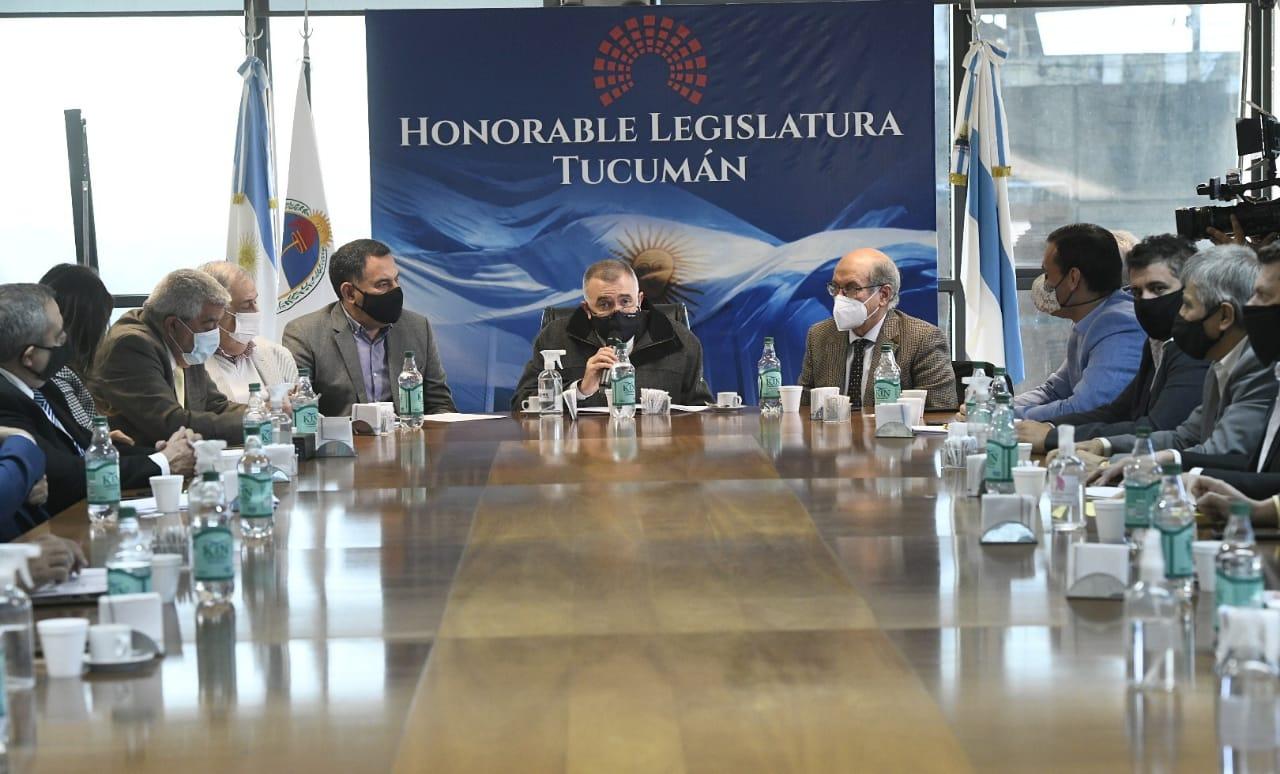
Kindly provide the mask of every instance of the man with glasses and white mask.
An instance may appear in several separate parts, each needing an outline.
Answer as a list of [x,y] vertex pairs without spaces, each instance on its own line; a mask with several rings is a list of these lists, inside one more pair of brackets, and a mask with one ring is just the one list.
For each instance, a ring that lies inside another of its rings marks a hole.
[[214,356],[205,363],[206,370],[220,391],[231,400],[240,403],[248,403],[250,383],[258,383],[265,389],[281,383],[292,385],[297,381],[297,368],[292,354],[286,349],[259,335],[261,320],[256,286],[252,277],[243,269],[230,261],[214,261],[201,266],[200,270],[214,278],[230,295],[231,299],[219,324],[220,345]]
[[712,402],[712,395],[703,376],[702,346],[687,326],[670,318],[645,301],[633,268],[622,260],[606,259],[589,266],[583,277],[584,303],[569,316],[548,322],[534,342],[532,357],[525,367],[512,401],[512,410],[518,410],[525,398],[537,394],[537,377],[544,367],[540,351],[564,349],[561,372],[565,385],[576,391],[578,406],[606,406],[605,393],[600,389],[603,374],[618,361],[614,349],[607,344],[613,340],[622,341],[636,373],[636,388],[665,390],[675,404],[702,405]]
[[933,410],[955,408],[957,404],[954,373],[945,337],[937,327],[896,309],[901,282],[899,271],[891,258],[878,250],[863,248],[847,253],[837,264],[826,290],[833,298],[833,316],[814,325],[809,329],[799,384],[805,388],[804,398],[807,403],[809,389],[821,387],[838,387],[851,398],[853,409],[874,405],[873,375],[880,360],[880,344],[891,344],[900,370],[902,389],[928,389],[926,408]]

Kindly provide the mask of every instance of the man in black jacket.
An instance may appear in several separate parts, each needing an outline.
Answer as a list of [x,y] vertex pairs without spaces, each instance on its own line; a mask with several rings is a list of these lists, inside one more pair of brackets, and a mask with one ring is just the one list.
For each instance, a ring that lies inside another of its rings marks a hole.
[[1076,441],[1098,437],[1133,433],[1139,419],[1146,418],[1155,430],[1169,430],[1181,424],[1200,402],[1209,361],[1192,359],[1181,351],[1171,339],[1171,331],[1182,301],[1181,271],[1186,262],[1196,251],[1193,244],[1182,237],[1167,234],[1148,237],[1137,244],[1125,258],[1137,319],[1149,336],[1148,346],[1143,350],[1137,376],[1113,402],[1092,410],[1056,417],[1052,423],[1025,421],[1018,424],[1019,440],[1032,443],[1036,454],[1057,449],[1057,425],[1074,424]]
[[512,410],[519,410],[524,399],[537,393],[537,378],[544,366],[540,352],[546,350],[564,350],[561,373],[566,386],[576,390],[578,405],[603,407],[607,403],[601,387],[601,377],[617,360],[614,349],[605,344],[615,338],[627,347],[628,358],[636,371],[636,387],[666,390],[674,404],[704,405],[713,399],[703,375],[701,344],[688,327],[667,317],[644,302],[635,273],[627,263],[612,258],[595,263],[587,269],[583,281],[584,303],[569,317],[551,321],[541,331],[534,343],[532,357],[525,367],[512,401]]
[[[53,515],[85,497],[86,489],[84,454],[92,442],[90,434],[76,422],[61,391],[46,381],[66,363],[70,355],[59,309],[50,291],[39,284],[0,285],[0,424],[28,432],[45,454],[50,496],[44,508]],[[188,430],[182,428],[156,449],[119,445],[122,489],[147,488],[151,476],[173,473],[186,475],[194,471],[194,458]]]

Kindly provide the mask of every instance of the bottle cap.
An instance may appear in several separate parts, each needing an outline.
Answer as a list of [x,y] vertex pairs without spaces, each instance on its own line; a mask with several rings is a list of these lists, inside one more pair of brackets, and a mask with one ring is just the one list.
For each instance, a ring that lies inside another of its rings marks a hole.
[[123,506],[119,509],[117,520],[122,521],[137,518],[137,513],[135,507]]
[[405,359],[406,358],[414,358],[415,356],[415,352],[411,350],[406,350],[404,354]]
[[1058,433],[1058,445],[1060,450],[1069,446],[1074,450],[1075,437],[1074,436],[1075,426],[1071,424],[1062,424],[1057,427]]
[[1144,417],[1136,423],[1135,431],[1138,438],[1149,437],[1152,431],[1151,425],[1148,419]]
[[1233,517],[1250,517],[1252,510],[1250,505],[1247,501],[1241,500],[1236,500],[1231,503],[1230,508],[1230,515]]
[[996,396],[996,402],[999,404],[1010,404],[1012,400],[1012,396],[1006,392]]
[[1006,376],[1006,369],[1003,367],[994,367],[994,376],[997,377]]
[[881,344],[880,345],[880,351],[885,352],[892,351],[893,347],[891,343],[886,342]]
[[774,346],[774,337],[770,336],[766,336],[764,339],[764,346],[769,347]]
[[1182,472],[1182,467],[1180,463],[1174,462],[1169,462],[1162,464],[1161,469],[1163,474],[1167,476],[1176,475],[1180,475]]
[[256,391],[260,391],[261,387],[260,383],[249,383],[249,390],[251,393]]
[[100,415],[96,415],[93,420],[94,425],[100,425],[107,424],[108,420],[106,416]]
[[202,473],[202,481],[209,482],[211,481],[216,482],[220,480],[220,474],[216,471],[209,470]]
[[298,373],[299,377],[305,377],[309,378],[311,374],[311,369],[307,367],[298,367]]

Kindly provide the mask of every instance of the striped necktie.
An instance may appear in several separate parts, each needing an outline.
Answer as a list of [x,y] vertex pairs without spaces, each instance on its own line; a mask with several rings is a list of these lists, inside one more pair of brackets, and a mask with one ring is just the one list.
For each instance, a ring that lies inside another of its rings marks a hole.
[[67,430],[57,418],[53,412],[51,407],[46,398],[39,390],[33,391],[33,399],[36,404],[55,427],[66,435],[76,450],[78,455],[83,456],[85,450]]

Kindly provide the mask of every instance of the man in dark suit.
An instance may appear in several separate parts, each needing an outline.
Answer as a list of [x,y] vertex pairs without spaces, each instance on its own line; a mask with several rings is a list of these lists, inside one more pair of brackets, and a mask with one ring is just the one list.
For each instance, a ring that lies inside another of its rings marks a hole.
[[928,389],[926,408],[932,410],[956,408],[957,404],[954,372],[945,338],[938,327],[896,310],[901,282],[898,269],[890,257],[875,249],[860,249],[843,256],[836,266],[828,290],[834,300],[833,318],[816,323],[809,330],[799,383],[804,388],[803,399],[807,404],[809,390],[816,387],[838,387],[850,397],[854,409],[874,406],[874,375],[880,361],[880,345],[891,343],[899,369],[902,389]]
[[283,332],[283,345],[293,353],[298,368],[310,368],[313,387],[320,396],[319,411],[324,416],[348,416],[354,403],[385,402],[398,398],[397,380],[405,352],[412,351],[422,376],[425,414],[453,412],[455,408],[428,319],[403,308],[403,292],[399,284],[399,272],[389,246],[374,240],[361,238],[342,246],[330,257],[329,276],[338,300],[325,308],[291,321]]
[[182,268],[165,276],[150,294],[142,309],[127,313],[111,327],[98,350],[88,386],[102,412],[109,417],[112,425],[143,445],[158,445],[185,427],[206,438],[240,444],[243,438],[244,404],[232,403],[218,390],[202,365],[214,354],[220,342],[219,323],[231,296],[205,272]]
[[1143,349],[1138,373],[1132,382],[1114,401],[1092,410],[1058,416],[1050,422],[1022,421],[1016,427],[1020,441],[1032,443],[1036,454],[1057,449],[1057,425],[1074,424],[1076,441],[1134,432],[1138,420],[1145,417],[1155,431],[1171,429],[1181,424],[1200,402],[1209,362],[1190,358],[1172,341],[1172,328],[1182,301],[1181,273],[1186,261],[1196,252],[1194,244],[1182,237],[1165,234],[1146,238],[1136,245],[1125,258],[1136,317],[1149,337],[1148,346]]
[[[0,285],[0,423],[27,432],[44,453],[50,489],[46,510],[55,514],[85,497],[86,479],[83,455],[92,442],[91,434],[76,422],[62,391],[47,383],[49,377],[63,366],[69,356],[62,319],[52,294],[41,285]],[[195,466],[187,429],[182,428],[159,445],[161,450],[119,445],[122,488],[145,488],[151,475],[190,474]]]
[[713,400],[703,374],[702,346],[689,327],[664,315],[645,301],[633,268],[625,262],[607,258],[588,267],[583,277],[583,304],[569,317],[550,321],[538,335],[512,400],[512,409],[518,411],[525,398],[538,395],[537,379],[544,366],[541,350],[564,350],[561,371],[566,387],[574,387],[578,406],[606,406],[605,390],[601,390],[602,375],[617,362],[616,350],[607,344],[610,339],[621,341],[636,372],[636,388],[666,390],[674,404],[703,405]]

